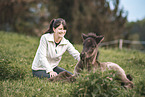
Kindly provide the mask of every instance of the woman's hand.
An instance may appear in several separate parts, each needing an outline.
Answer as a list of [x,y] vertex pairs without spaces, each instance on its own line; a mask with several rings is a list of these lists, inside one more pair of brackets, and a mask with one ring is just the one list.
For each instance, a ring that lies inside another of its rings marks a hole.
[[50,71],[50,78],[56,76],[58,74],[56,72],[52,71]]

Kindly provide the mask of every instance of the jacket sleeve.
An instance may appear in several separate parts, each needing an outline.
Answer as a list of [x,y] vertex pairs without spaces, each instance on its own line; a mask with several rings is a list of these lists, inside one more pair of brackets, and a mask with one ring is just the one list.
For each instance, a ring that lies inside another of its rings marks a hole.
[[80,59],[80,54],[68,40],[68,45],[67,50],[69,53],[70,54],[76,59],[79,61]]
[[53,71],[53,70],[50,65],[47,59],[47,46],[48,46],[45,36],[43,35],[40,40],[39,48],[39,52],[38,52],[40,59],[39,58],[41,65],[43,65],[46,69],[46,73],[51,72],[49,71]]

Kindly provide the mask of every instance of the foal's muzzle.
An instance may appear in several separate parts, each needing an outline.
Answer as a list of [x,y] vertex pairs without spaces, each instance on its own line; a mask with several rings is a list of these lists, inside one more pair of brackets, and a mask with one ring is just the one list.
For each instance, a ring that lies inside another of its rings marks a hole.
[[86,57],[85,52],[81,52],[80,57],[83,62],[85,59],[85,55]]

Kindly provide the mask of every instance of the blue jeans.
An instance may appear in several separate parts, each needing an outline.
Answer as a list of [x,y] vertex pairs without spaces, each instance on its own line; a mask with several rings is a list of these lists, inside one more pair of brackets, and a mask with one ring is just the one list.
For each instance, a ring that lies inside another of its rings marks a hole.
[[[46,78],[50,78],[50,74],[45,72],[47,71],[45,70],[32,70],[33,77]],[[60,67],[57,66],[52,70],[58,74],[61,72],[65,71],[72,75],[74,75],[72,73]]]

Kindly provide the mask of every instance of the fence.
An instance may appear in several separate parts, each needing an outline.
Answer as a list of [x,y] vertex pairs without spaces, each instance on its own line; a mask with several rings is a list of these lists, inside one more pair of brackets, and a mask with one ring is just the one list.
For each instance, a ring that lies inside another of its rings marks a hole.
[[129,44],[138,44],[145,45],[145,41],[133,41],[120,39],[118,40],[117,40],[106,42],[101,43],[100,46],[110,46],[108,45],[118,44],[119,49],[122,49],[123,47],[123,45],[124,43]]

